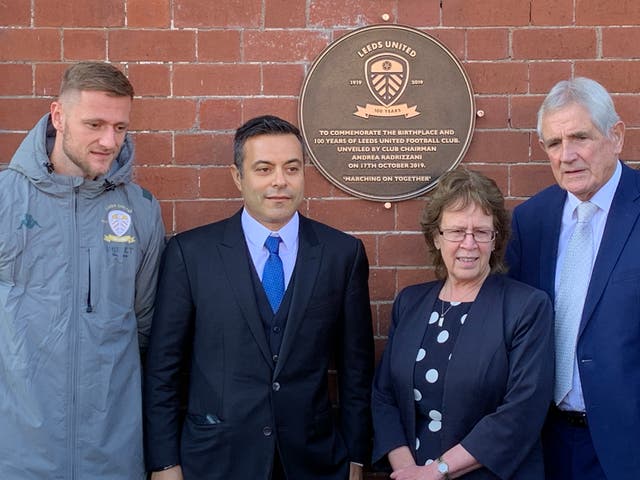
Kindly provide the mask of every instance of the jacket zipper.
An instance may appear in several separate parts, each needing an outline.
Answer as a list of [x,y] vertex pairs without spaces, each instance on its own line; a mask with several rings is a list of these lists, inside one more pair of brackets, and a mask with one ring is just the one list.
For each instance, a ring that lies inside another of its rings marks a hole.
[[70,324],[71,352],[71,377],[70,381],[71,393],[71,402],[69,414],[69,460],[70,480],[75,480],[77,477],[76,466],[77,408],[78,346],[78,329],[80,322],[80,314],[78,309],[79,301],[79,260],[78,256],[79,246],[78,207],[78,200],[79,188],[74,186],[73,207],[73,234],[71,255],[73,264],[72,276],[73,288],[73,303]]

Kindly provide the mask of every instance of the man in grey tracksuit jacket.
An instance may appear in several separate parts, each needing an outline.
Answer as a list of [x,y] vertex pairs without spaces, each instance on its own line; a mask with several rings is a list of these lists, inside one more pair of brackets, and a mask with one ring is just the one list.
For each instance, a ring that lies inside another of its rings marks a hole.
[[0,480],[78,479],[127,480],[144,478],[141,419],[140,351],[149,333],[156,284],[158,260],[165,242],[159,204],[149,193],[131,181],[134,148],[127,136],[108,173],[95,179],[58,174],[49,160],[56,133],[49,115],[44,116],[25,138],[5,171],[0,172],[0,376]]

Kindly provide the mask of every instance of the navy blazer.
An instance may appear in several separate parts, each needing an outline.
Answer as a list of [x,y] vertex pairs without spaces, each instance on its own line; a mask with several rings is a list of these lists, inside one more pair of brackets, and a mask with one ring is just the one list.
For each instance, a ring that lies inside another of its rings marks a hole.
[[[579,330],[577,346],[577,358],[591,437],[601,465],[608,478],[635,480],[640,476],[640,194],[640,173],[622,164],[622,175],[611,205],[601,243],[596,257]],[[515,209],[513,217],[513,236],[506,253],[512,277],[544,290],[554,298],[557,250],[566,191],[555,185],[544,190]]]
[[[240,211],[231,218],[172,237],[164,253],[146,368],[144,398],[146,459],[149,470],[180,463],[186,480],[268,480],[277,448],[288,478],[299,480],[346,480],[350,461],[366,462],[370,444],[370,393],[373,370],[373,340],[368,288],[368,264],[362,241],[300,215],[299,248],[294,273],[289,312],[277,361],[272,357],[256,300],[252,277],[253,265],[242,232]],[[338,372],[339,417],[334,416],[329,395],[328,369],[334,365]],[[180,414],[181,366],[190,364],[186,418]]]
[[[442,443],[441,454],[460,442],[484,467],[465,475],[464,479],[542,479],[544,475],[540,442],[540,433],[552,394],[553,375],[552,307],[547,294],[503,275],[491,275],[485,281],[458,336],[446,374],[443,399]],[[427,320],[442,287],[442,282],[431,282],[406,288],[399,294],[394,303],[389,339],[374,380],[372,407],[374,423],[374,444],[373,461],[377,462],[395,448],[406,445],[414,452],[416,411],[413,390],[413,379],[416,356],[428,324]]]

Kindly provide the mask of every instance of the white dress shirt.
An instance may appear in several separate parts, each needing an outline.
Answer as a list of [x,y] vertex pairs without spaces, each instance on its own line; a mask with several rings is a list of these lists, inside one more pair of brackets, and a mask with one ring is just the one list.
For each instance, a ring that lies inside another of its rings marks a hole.
[[288,223],[279,230],[275,232],[271,231],[260,223],[249,214],[244,208],[241,217],[241,222],[244,235],[253,263],[261,281],[266,260],[269,256],[269,250],[263,245],[269,235],[279,236],[282,240],[280,244],[278,253],[282,261],[283,265],[285,284],[285,291],[288,286],[290,280],[295,266],[298,249],[299,215],[296,211]]
[[[622,169],[620,162],[618,161],[614,172],[610,179],[599,189],[589,201],[599,207],[590,223],[592,229],[594,243],[593,248],[594,256],[591,267],[592,268],[598,253],[611,204],[620,180]],[[555,292],[558,293],[560,273],[564,259],[567,245],[577,223],[577,216],[576,207],[581,202],[575,195],[568,193],[563,210],[561,230],[559,238],[555,280]],[[574,361],[573,380],[573,387],[558,406],[562,410],[585,411],[585,406],[576,356]]]

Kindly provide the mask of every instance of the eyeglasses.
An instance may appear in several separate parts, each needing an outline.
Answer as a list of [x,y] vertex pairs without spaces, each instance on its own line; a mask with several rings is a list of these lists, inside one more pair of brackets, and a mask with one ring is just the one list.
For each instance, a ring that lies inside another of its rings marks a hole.
[[470,232],[462,229],[447,229],[445,230],[439,230],[440,235],[444,237],[445,240],[453,242],[461,242],[465,239],[467,235],[471,235],[477,243],[488,243],[495,239],[496,235],[496,231],[492,230],[474,230]]

